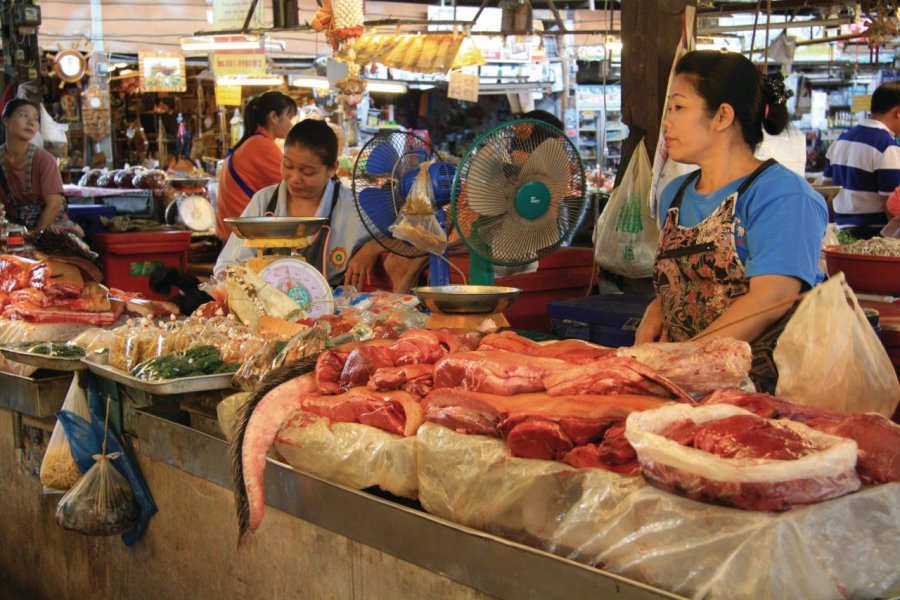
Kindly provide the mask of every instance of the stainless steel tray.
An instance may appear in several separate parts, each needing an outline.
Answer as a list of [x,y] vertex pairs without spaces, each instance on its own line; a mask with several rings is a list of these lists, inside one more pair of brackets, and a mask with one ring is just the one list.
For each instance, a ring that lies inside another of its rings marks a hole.
[[44,369],[59,371],[75,371],[84,369],[85,366],[81,358],[73,358],[59,357],[27,352],[22,350],[11,348],[0,348],[0,352],[8,359],[17,362]]
[[224,389],[232,387],[232,373],[196,376],[177,379],[150,381],[141,380],[125,372],[108,365],[98,363],[88,359],[83,359],[86,368],[93,373],[118,383],[155,395],[168,395]]
[[4,372],[0,372],[0,406],[13,410],[32,417],[41,418],[53,416],[61,408],[73,378],[72,374],[61,374],[48,377],[27,377]]

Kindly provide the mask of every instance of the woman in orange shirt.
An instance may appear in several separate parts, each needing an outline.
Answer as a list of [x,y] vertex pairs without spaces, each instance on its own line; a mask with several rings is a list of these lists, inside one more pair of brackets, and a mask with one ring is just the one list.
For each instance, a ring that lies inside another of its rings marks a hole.
[[223,219],[231,217],[239,217],[257,191],[281,181],[280,167],[282,152],[275,142],[276,138],[284,139],[292,126],[292,119],[297,113],[296,103],[288,96],[278,91],[270,91],[250,100],[245,109],[245,134],[227,157],[219,178],[216,218],[217,236],[226,241],[232,232]]

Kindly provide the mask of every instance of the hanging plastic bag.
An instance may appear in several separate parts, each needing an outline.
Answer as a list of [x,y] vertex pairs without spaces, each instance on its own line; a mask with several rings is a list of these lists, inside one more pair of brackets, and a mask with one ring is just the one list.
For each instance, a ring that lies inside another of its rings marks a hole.
[[[82,474],[73,457],[70,445],[61,422],[57,421],[52,432],[43,461],[41,465],[40,476],[42,484],[48,488],[59,490],[68,490],[78,481]],[[85,391],[79,386],[77,374],[72,381],[61,409],[89,420],[90,415]]]
[[889,357],[858,303],[856,296],[845,280],[843,273],[838,273],[806,294],[781,336],[774,351],[774,360],[779,372],[776,394],[815,406],[846,413],[876,412],[890,418],[900,401],[900,385]]
[[57,506],[56,515],[57,523],[64,528],[88,535],[113,535],[122,533],[131,529],[137,524],[139,510],[128,482],[109,461],[119,457],[118,452],[109,455],[103,454],[94,455],[95,463],[78,483],[62,497]]
[[635,278],[652,276],[659,235],[657,223],[651,215],[649,197],[651,178],[649,159],[643,140],[635,150],[619,186],[613,190],[608,203],[598,219],[594,233],[595,261],[603,268],[620,275]]
[[435,204],[429,167],[435,162],[431,160],[420,165],[419,171],[409,192],[407,200],[401,209],[395,222],[389,229],[394,237],[409,243],[419,250],[436,254],[443,254],[447,247],[447,234],[438,221],[435,212]]

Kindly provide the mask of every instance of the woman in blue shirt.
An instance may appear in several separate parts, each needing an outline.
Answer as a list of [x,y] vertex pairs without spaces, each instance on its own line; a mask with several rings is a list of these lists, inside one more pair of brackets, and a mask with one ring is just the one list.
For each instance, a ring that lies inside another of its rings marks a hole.
[[[778,376],[770,353],[793,310],[788,301],[823,279],[817,263],[828,217],[825,201],[802,178],[774,161],[761,162],[753,154],[763,138],[763,130],[775,136],[789,124],[783,81],[762,76],[750,61],[739,54],[710,51],[690,52],[678,62],[663,126],[669,156],[676,161],[700,166],[699,170],[670,182],[660,198],[660,218],[663,223],[655,266],[654,283],[656,298],[647,309],[636,334],[636,342],[685,341],[708,330],[712,336],[737,338],[750,342],[754,352],[753,378],[760,390],[773,391]],[[777,308],[753,316],[762,307],[779,304]]]

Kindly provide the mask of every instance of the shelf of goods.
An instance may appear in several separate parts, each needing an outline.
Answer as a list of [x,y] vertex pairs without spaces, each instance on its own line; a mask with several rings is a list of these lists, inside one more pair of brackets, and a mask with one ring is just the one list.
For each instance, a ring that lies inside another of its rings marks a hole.
[[583,160],[588,165],[596,165],[598,160],[598,146],[605,138],[602,169],[616,169],[619,163],[621,152],[621,143],[627,134],[627,129],[621,121],[621,106],[620,87],[616,85],[608,85],[606,92],[606,102],[603,101],[603,86],[579,86],[576,95],[575,121],[574,125],[577,132],[577,144]]

